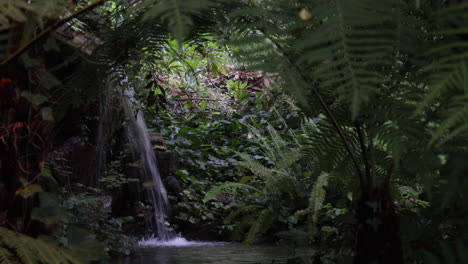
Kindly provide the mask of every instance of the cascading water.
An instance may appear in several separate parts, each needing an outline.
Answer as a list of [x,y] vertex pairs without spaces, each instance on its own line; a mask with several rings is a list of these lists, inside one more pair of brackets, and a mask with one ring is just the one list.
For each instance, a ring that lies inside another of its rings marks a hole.
[[121,71],[120,76],[121,81],[119,85],[128,88],[125,93],[127,98],[123,103],[124,112],[128,120],[127,133],[128,138],[133,150],[134,156],[141,163],[143,184],[152,203],[154,211],[154,220],[150,223],[152,234],[138,243],[143,246],[174,247],[193,247],[211,245],[221,245],[226,243],[218,242],[205,242],[189,241],[177,234],[171,227],[168,220],[170,210],[170,206],[166,190],[163,184],[157,165],[157,159],[152,146],[145,121],[142,112],[139,110],[136,116],[132,106],[136,103],[134,96],[134,90],[129,83],[128,78]]
[[141,112],[138,112],[135,119],[130,100],[127,100],[124,106],[125,112],[129,120],[127,131],[129,140],[133,148],[133,150],[137,158],[141,161],[143,173],[143,185],[150,197],[154,210],[154,220],[155,230],[151,230],[157,234],[157,240],[164,242],[176,238],[176,234],[169,225],[168,218],[170,207],[166,190],[161,179],[159,171],[157,166],[157,162],[155,154],[149,138],[148,130]]

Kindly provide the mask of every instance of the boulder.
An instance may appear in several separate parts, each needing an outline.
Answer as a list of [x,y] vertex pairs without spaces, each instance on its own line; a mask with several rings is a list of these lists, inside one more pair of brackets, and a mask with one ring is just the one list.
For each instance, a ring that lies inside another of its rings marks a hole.
[[161,175],[165,178],[170,175],[174,175],[177,170],[179,165],[179,160],[178,155],[176,152],[168,151],[155,151],[156,157],[158,161],[158,165]]

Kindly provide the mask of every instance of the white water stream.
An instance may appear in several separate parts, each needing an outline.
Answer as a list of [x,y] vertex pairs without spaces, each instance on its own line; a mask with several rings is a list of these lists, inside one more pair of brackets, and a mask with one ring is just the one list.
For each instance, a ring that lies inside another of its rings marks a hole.
[[127,116],[129,120],[127,129],[128,137],[133,149],[135,156],[141,163],[143,178],[142,177],[143,185],[151,200],[154,210],[154,222],[149,224],[154,224],[152,232],[156,234],[156,240],[162,242],[166,242],[176,238],[176,234],[170,226],[168,219],[170,208],[166,190],[161,179],[159,171],[157,166],[157,162],[155,154],[149,138],[148,130],[141,112],[138,112],[135,118],[130,101],[126,101],[124,108]]
[[156,228],[152,230],[153,235],[140,241],[138,245],[145,246],[188,247],[212,245],[217,245],[221,243],[217,242],[205,242],[189,241],[179,235],[171,228],[168,218],[170,211],[170,206],[166,190],[162,181],[160,175],[157,165],[157,160],[149,138],[148,130],[141,112],[138,113],[135,120],[130,102],[126,102],[125,111],[129,118],[129,122],[127,131],[129,140],[133,147],[136,157],[142,161],[143,177],[143,185],[150,197],[154,210],[154,223]]
[[127,131],[127,135],[132,148],[135,159],[141,164],[143,186],[153,206],[154,212],[154,219],[147,224],[150,226],[150,235],[140,241],[138,245],[145,246],[170,247],[193,247],[211,245],[220,245],[225,243],[219,242],[205,242],[189,241],[176,233],[171,226],[169,222],[170,206],[166,190],[160,176],[157,164],[157,159],[151,144],[147,126],[144,120],[144,116],[140,110],[136,115],[132,105],[137,103],[134,96],[134,90],[127,77],[123,72],[119,70],[121,79],[120,85],[126,87],[125,94],[127,98],[123,103],[123,109],[128,120]]

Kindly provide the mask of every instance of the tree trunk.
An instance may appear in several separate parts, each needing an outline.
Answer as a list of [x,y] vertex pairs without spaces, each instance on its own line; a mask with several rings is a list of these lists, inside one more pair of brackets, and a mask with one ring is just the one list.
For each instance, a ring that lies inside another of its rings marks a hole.
[[402,245],[400,237],[400,229],[398,216],[396,213],[395,208],[388,189],[380,189],[376,188],[364,194],[358,202],[356,214],[358,220],[357,227],[356,255],[354,260],[354,264],[365,264],[369,263],[386,264],[396,264],[403,263],[403,256]]

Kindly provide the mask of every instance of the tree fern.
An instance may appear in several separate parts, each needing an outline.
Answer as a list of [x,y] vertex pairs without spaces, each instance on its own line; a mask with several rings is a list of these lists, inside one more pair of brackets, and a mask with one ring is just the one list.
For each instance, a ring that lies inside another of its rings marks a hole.
[[[322,1],[314,8],[316,15],[316,20],[324,21],[316,30],[309,32],[302,42],[298,43],[296,48],[304,50],[303,58],[298,63],[304,62],[314,65],[314,75],[319,81],[322,90],[332,90],[351,106],[351,110],[354,117],[358,114],[361,104],[367,102],[371,93],[381,84],[383,77],[380,73],[374,70],[388,66],[388,57],[392,49],[392,38],[388,36],[388,28],[382,26],[393,16],[384,5],[388,5],[388,1]],[[362,17],[368,17],[364,24]],[[379,16],[374,15],[378,12]]]
[[447,141],[454,137],[462,135],[468,131],[466,116],[468,110],[466,98],[468,91],[467,87],[468,73],[468,47],[465,34],[468,29],[468,3],[462,3],[437,11],[434,16],[434,29],[427,34],[435,40],[435,46],[424,55],[432,59],[431,63],[422,70],[426,74],[428,81],[428,93],[418,110],[420,111],[431,103],[445,104],[446,102],[437,99],[443,94],[449,96],[447,99],[451,101],[445,112],[447,118],[442,122],[433,136],[431,143],[439,142],[439,144]]
[[[241,21],[249,21],[243,25],[249,28],[242,31],[241,36],[246,40],[239,40],[238,44],[247,46],[257,42],[265,54],[265,58],[251,56],[243,53],[239,56],[247,57],[249,61],[263,62],[262,69],[282,73],[282,80],[292,82],[288,86],[293,93],[297,89],[296,95],[299,100],[303,100],[310,92],[311,86],[317,85],[322,93],[335,95],[343,102],[350,106],[353,117],[356,117],[362,104],[369,101],[370,96],[374,94],[383,83],[386,72],[395,62],[394,58],[400,51],[395,50],[395,39],[408,34],[411,27],[403,21],[406,5],[404,1],[345,1],[341,0],[331,1],[323,0],[304,6],[298,2],[284,1],[263,1],[258,6],[252,5],[232,14]],[[307,8],[312,11],[312,19],[307,21],[301,21],[299,14],[300,9]],[[303,78],[307,75],[314,83]],[[268,8],[262,10],[261,5],[268,6]],[[408,39],[401,37],[398,42]],[[253,62],[254,68],[257,63]],[[267,21],[276,21],[272,23]]]
[[69,250],[59,247],[45,238],[41,238],[35,239],[22,234],[11,231],[5,228],[0,227],[0,263],[18,263],[13,261],[13,260],[17,259],[25,264],[38,264],[42,263],[55,264],[71,263],[74,264],[85,263],[85,262],[74,256]]

